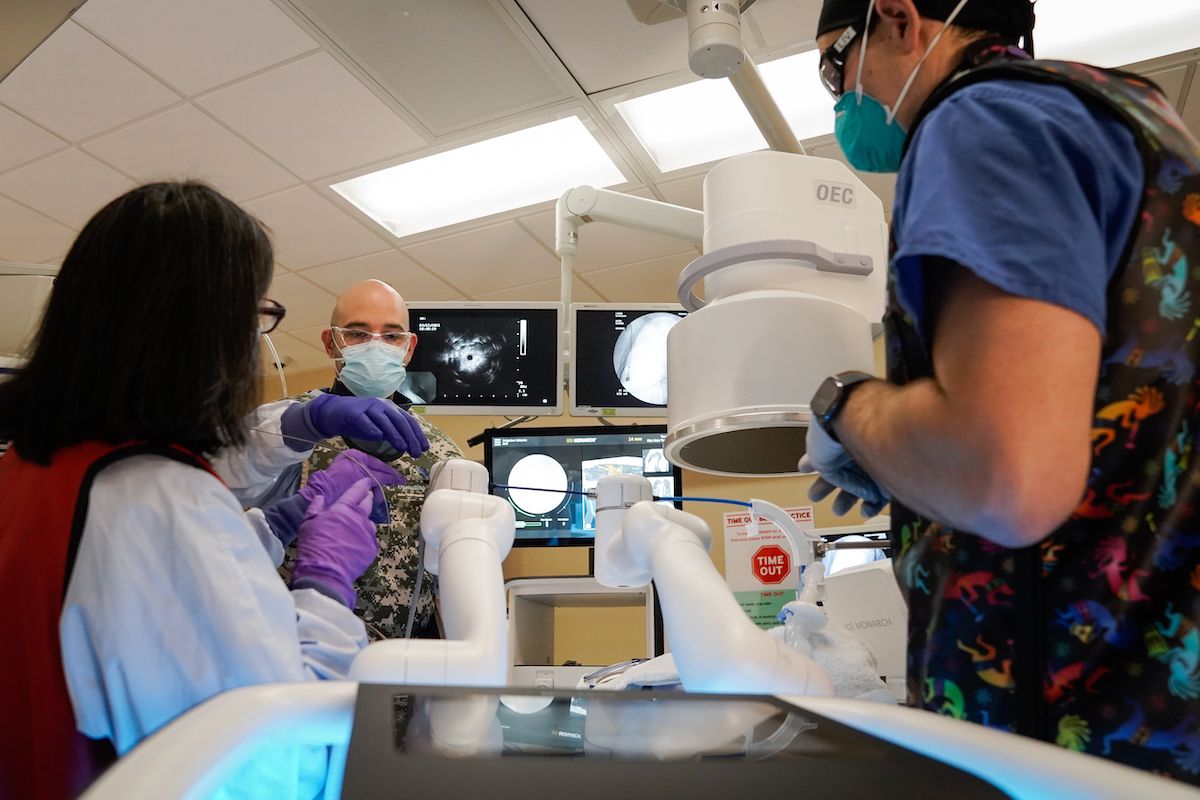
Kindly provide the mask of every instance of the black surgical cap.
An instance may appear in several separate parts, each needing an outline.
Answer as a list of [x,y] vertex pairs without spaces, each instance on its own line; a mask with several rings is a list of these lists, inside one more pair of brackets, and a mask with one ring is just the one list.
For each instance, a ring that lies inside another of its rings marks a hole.
[[[1031,32],[1034,20],[1033,5],[1029,0],[969,0],[954,21],[954,25],[991,32],[1015,39]],[[853,25],[861,25],[866,17],[869,0],[824,0],[815,37]],[[916,10],[924,17],[944,22],[950,15],[959,0],[913,0]]]

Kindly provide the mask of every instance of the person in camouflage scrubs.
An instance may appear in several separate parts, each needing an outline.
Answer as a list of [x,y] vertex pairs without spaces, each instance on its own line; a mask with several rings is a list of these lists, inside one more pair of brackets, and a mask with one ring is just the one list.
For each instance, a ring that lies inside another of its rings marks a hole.
[[[351,441],[340,436],[316,443],[312,453],[301,466],[297,488],[302,487],[314,471],[326,469],[340,452],[351,448],[363,450],[391,465],[406,480],[404,485],[383,487],[390,519],[377,527],[380,549],[379,559],[356,582],[357,598],[356,612],[365,623],[372,640],[404,637],[419,569],[419,520],[431,470],[441,460],[463,457],[459,447],[445,434],[423,418],[414,415],[429,442],[429,449],[417,457],[395,451],[384,443]],[[327,354],[333,359],[339,378],[328,391],[340,395],[371,396],[361,386],[356,392],[352,380],[342,381],[342,348],[350,345],[346,337],[357,329],[378,336],[389,330],[409,335],[409,312],[403,299],[390,285],[373,279],[353,284],[338,298],[331,316],[331,326],[322,333]],[[412,636],[431,638],[439,636],[435,604],[437,584],[435,576],[424,573],[417,604]],[[287,549],[280,573],[289,580],[296,553],[294,544]],[[412,400],[402,393],[403,387],[390,398],[406,411]],[[322,393],[316,391],[293,399],[305,403]],[[406,350],[405,364],[417,345],[414,335]]]
[[[377,526],[380,556],[356,582],[358,597],[355,611],[366,624],[368,633],[372,640],[403,637],[413,597],[418,568],[419,518],[428,485],[428,476],[435,464],[446,459],[462,457],[460,449],[447,435],[423,418],[414,414],[429,441],[430,449],[416,459],[405,453],[393,458],[381,458],[405,478],[405,485],[384,487],[383,491],[389,512],[389,522]],[[438,635],[435,605],[437,578],[426,571],[417,603],[413,632],[416,637],[432,638]],[[343,437],[319,442],[302,467],[300,485],[304,485],[313,471],[327,469],[337,454],[352,447]],[[281,573],[289,579],[295,556],[295,544],[287,549]],[[304,401],[315,395],[295,398]]]

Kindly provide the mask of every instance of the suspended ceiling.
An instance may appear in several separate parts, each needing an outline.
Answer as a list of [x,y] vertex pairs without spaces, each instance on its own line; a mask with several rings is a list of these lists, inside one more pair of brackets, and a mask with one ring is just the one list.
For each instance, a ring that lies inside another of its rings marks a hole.
[[[0,260],[57,265],[88,216],[110,198],[146,179],[191,176],[207,179],[262,219],[272,229],[279,257],[272,294],[290,310],[275,341],[294,371],[327,365],[318,337],[337,293],[358,279],[379,276],[413,300],[555,300],[559,294],[551,205],[544,204],[402,239],[394,238],[327,188],[338,180],[569,114],[582,117],[628,179],[616,189],[699,208],[703,166],[662,175],[611,109],[615,100],[691,80],[686,68],[686,23],[680,19],[645,26],[621,0],[89,0],[0,83]],[[687,241],[595,223],[583,228],[572,291],[577,301],[671,301],[678,272],[697,252]],[[746,44],[759,62],[810,48],[819,0],[758,0],[743,19]],[[1195,130],[1200,131],[1200,88],[1193,51],[1137,66],[1160,82]],[[830,136],[807,143],[816,155],[839,157]],[[867,183],[891,205],[892,181],[868,175]]]

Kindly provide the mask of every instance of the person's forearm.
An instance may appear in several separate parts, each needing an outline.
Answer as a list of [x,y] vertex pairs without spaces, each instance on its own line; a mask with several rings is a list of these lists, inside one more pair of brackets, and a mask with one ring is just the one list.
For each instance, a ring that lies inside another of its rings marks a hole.
[[857,388],[834,424],[837,436],[859,464],[896,499],[919,514],[953,528],[975,533],[1009,547],[1029,543],[1015,539],[1023,522],[1009,514],[998,486],[1005,479],[993,457],[995,449],[984,438],[987,434],[976,421],[964,420],[935,380],[923,379],[901,387],[882,381],[872,381]]

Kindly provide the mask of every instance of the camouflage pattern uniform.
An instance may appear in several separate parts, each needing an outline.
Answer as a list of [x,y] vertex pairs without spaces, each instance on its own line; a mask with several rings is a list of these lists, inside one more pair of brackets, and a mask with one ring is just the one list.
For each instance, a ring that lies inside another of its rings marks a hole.
[[[366,624],[371,640],[403,637],[413,596],[418,564],[419,519],[428,484],[428,475],[435,464],[446,459],[462,457],[461,450],[448,436],[419,415],[414,415],[429,441],[430,449],[417,459],[405,454],[389,462],[405,479],[405,485],[384,487],[383,491],[390,511],[390,521],[377,527],[380,555],[355,584],[358,594],[355,612]],[[413,628],[414,633],[435,630],[435,605],[436,577],[426,571],[423,580]],[[316,444],[312,454],[303,466],[300,480],[303,487],[312,471],[328,468],[338,453],[352,448],[343,438],[337,437]],[[296,548],[294,543],[287,550],[280,572],[288,580],[294,565]],[[304,402],[313,396],[295,398]]]

